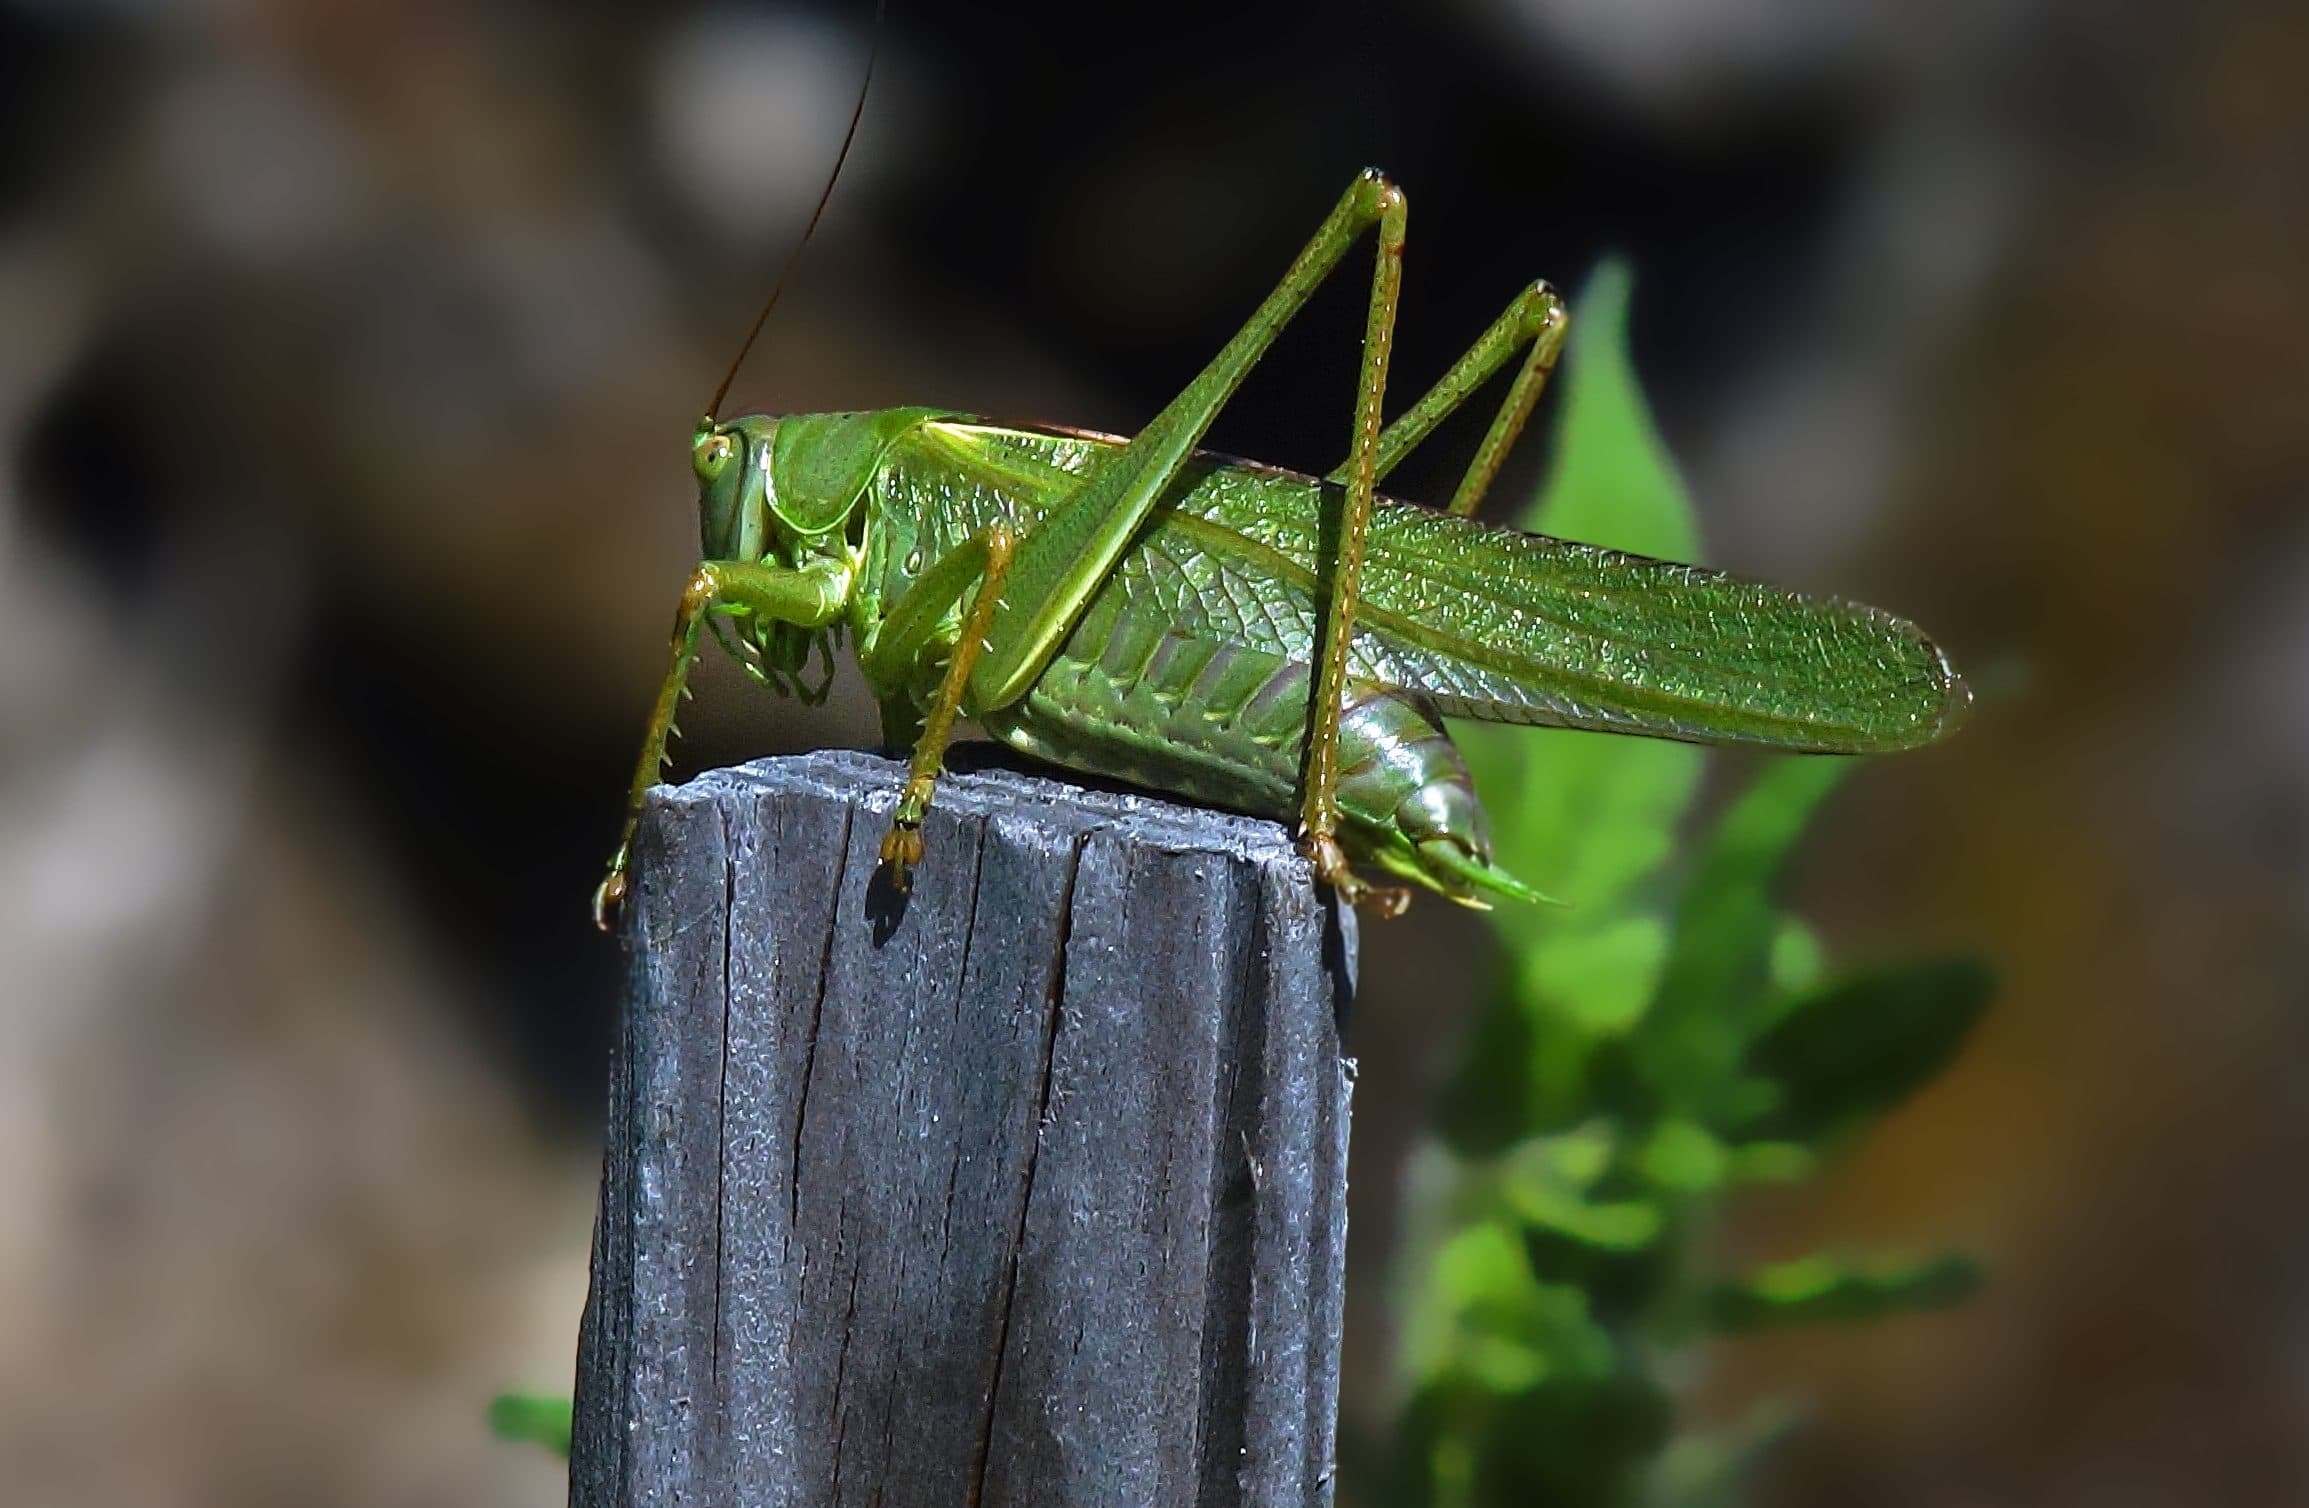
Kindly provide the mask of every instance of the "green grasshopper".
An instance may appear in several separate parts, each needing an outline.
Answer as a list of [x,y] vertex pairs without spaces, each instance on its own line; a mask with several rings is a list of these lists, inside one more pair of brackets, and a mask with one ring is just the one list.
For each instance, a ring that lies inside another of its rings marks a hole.
[[[844,632],[881,707],[886,737],[914,752],[880,855],[903,890],[958,714],[1014,748],[1062,766],[1297,824],[1314,875],[1346,899],[1393,915],[1410,891],[1363,880],[1357,863],[1472,905],[1542,896],[1493,863],[1482,804],[1443,720],[1452,717],[1849,755],[1921,747],[1951,731],[1970,694],[1942,652],[1911,624],[1875,609],[1479,522],[1471,517],[1554,368],[1568,329],[1565,302],[1543,281],[1527,288],[1426,395],[1390,425],[1381,421],[1399,295],[1407,200],[1380,172],[1358,175],[1270,296],[1186,389],[1131,439],[1045,426],[1001,426],[936,408],[719,420],[719,393],[692,439],[705,555],[683,593],[618,848],[594,901],[601,924],[625,892],[632,837],[705,625],[766,686],[822,700]],[[1256,362],[1365,231],[1376,228],[1377,253],[1346,462],[1322,479],[1204,452],[1197,445]],[[1525,358],[1445,512],[1377,497],[1379,481],[1520,351]],[[814,653],[826,676],[804,681]]]

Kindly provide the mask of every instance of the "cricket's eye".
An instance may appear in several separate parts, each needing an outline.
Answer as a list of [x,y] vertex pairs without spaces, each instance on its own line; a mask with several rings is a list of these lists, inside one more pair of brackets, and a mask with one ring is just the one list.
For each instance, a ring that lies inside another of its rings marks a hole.
[[716,434],[697,445],[693,454],[694,466],[701,479],[711,481],[730,460],[735,446],[727,434]]

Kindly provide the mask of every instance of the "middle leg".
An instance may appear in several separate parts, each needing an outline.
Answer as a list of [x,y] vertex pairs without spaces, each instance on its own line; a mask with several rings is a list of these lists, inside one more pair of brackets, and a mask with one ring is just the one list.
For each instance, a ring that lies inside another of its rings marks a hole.
[[1011,527],[997,522],[984,528],[934,563],[897,603],[868,655],[867,676],[874,685],[897,685],[911,670],[914,659],[932,639],[937,624],[975,579],[977,586],[940,683],[915,742],[908,779],[880,849],[880,859],[892,866],[893,880],[902,893],[908,888],[911,868],[921,862],[924,850],[920,830],[928,811],[956,719],[985,644],[1009,574],[1016,540]]

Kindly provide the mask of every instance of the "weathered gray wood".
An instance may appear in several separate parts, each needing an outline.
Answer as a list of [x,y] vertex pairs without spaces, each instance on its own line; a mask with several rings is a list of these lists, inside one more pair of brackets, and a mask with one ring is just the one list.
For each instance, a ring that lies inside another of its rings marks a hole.
[[629,913],[630,989],[613,1068],[601,1208],[579,1358],[573,1505],[1280,1505],[1330,1502],[1344,1244],[1349,1075],[1336,1030],[1351,991],[1353,939],[1276,826],[996,769],[946,778],[925,832],[929,857],[902,903],[875,861],[903,767],[865,754],[827,753],[722,770],[651,798]]

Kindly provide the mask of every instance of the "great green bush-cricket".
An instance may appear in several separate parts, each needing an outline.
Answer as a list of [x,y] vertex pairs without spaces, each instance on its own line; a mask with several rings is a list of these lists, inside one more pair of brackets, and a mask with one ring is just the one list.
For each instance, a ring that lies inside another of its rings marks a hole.
[[[623,894],[639,805],[658,775],[676,706],[705,625],[762,683],[817,698],[803,673],[847,634],[894,745],[912,743],[911,769],[880,852],[903,889],[958,714],[1012,747],[1062,766],[1296,824],[1316,878],[1383,914],[1401,910],[1410,891],[1363,880],[1356,863],[1471,904],[1539,896],[1492,861],[1482,805],[1444,723],[1447,716],[1819,753],[1862,754],[1928,745],[1953,728],[1970,695],[1942,652],[1913,625],[1875,609],[1479,522],[1471,517],[1544,387],[1566,339],[1566,305],[1545,282],[1528,287],[1425,396],[1390,424],[1381,420],[1405,245],[1406,197],[1378,171],[1358,175],[1269,297],[1185,390],[1130,439],[1043,426],[1003,426],[935,408],[722,420],[719,393],[692,438],[704,556],[680,598],[671,656],[631,787],[624,833],[594,902],[601,922]],[[1345,462],[1323,479],[1198,451],[1200,439],[1275,338],[1367,230],[1378,245]],[[1520,351],[1523,361],[1446,511],[1376,497],[1378,482]]]

